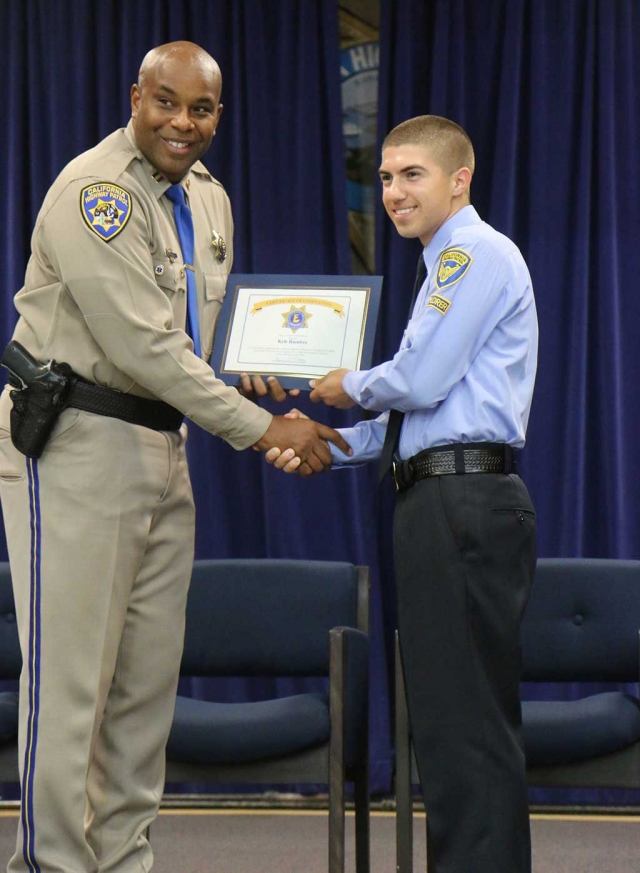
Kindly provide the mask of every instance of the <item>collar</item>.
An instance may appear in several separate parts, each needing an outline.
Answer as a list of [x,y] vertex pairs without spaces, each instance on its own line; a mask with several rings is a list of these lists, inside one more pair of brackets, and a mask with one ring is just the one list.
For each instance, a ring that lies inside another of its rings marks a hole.
[[139,162],[143,170],[148,182],[148,189],[158,200],[165,192],[171,184],[151,163],[143,154],[137,145],[133,129],[133,120],[130,119],[124,132],[126,138],[135,151],[136,158]]
[[469,205],[462,208],[447,220],[438,230],[427,246],[423,249],[423,256],[430,276],[440,253],[445,247],[456,229],[471,225],[481,224],[482,220],[473,206]]

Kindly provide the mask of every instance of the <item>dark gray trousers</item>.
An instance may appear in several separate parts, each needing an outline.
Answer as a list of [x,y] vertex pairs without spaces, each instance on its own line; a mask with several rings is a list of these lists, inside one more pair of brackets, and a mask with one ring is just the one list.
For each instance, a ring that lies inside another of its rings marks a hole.
[[536,561],[536,526],[534,510],[524,483],[516,474],[464,474],[427,478],[398,495],[394,519],[394,542],[400,642],[413,740],[429,824],[429,873],[531,873],[531,853],[525,763],[521,737],[520,678],[520,623],[528,597]]

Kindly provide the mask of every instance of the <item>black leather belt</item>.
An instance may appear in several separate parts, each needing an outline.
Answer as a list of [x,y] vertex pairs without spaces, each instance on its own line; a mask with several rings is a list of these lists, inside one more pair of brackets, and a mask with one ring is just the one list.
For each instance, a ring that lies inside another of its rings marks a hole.
[[514,450],[506,443],[458,443],[430,448],[420,452],[407,460],[392,462],[392,475],[398,491],[403,491],[411,487],[415,482],[429,477],[454,474],[487,473],[509,474],[518,472]]
[[183,414],[173,407],[163,402],[140,397],[85,381],[76,377],[71,388],[65,405],[104,416],[114,417],[127,422],[160,431],[179,430],[183,420]]

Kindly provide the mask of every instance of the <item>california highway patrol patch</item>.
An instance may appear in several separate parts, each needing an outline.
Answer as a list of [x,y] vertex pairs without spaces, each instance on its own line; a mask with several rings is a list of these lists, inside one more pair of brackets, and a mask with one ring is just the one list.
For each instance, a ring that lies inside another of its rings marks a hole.
[[446,250],[441,254],[438,265],[436,277],[436,284],[439,289],[447,288],[460,280],[466,273],[473,259],[468,253],[461,249],[454,248]]
[[96,183],[82,189],[80,202],[82,217],[89,228],[103,240],[108,242],[120,233],[126,225],[131,215],[132,203],[131,196],[125,189],[110,183]]

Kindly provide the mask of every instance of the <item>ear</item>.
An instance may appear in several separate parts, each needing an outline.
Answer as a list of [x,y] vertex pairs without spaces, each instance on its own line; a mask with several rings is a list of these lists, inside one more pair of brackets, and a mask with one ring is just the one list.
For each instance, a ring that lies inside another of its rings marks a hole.
[[472,176],[471,171],[466,167],[462,167],[453,173],[452,178],[452,195],[458,197],[468,193],[470,187]]
[[138,85],[134,84],[131,89],[130,95],[131,97],[131,105],[132,117],[135,118],[138,112],[141,96],[141,91]]
[[218,104],[218,106],[216,110],[215,125],[214,129],[213,136],[215,136],[217,131],[217,126],[219,122],[223,109],[223,104]]

